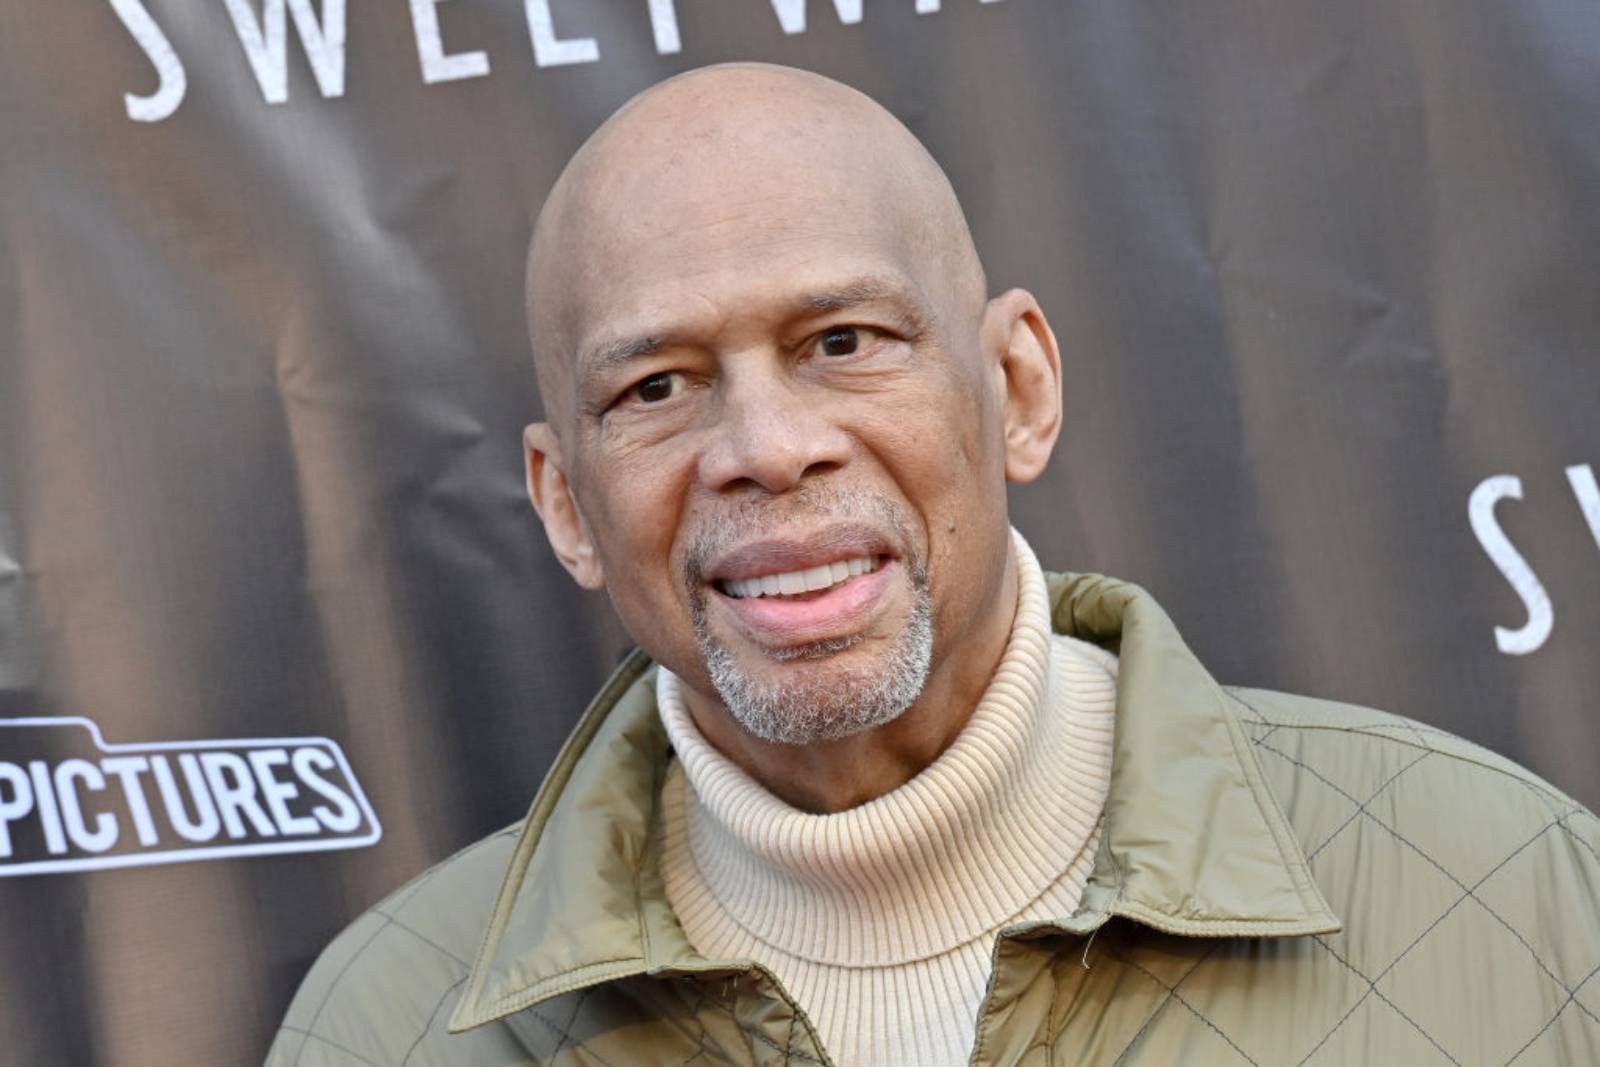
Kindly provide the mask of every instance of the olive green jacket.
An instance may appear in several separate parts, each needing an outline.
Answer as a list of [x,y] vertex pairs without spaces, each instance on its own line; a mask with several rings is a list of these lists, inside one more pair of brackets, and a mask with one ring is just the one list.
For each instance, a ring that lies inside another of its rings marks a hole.
[[[1163,611],[1138,587],[1098,577],[1051,576],[1054,626],[1121,655],[1113,770],[1100,853],[1077,913],[1002,930],[974,1036],[973,1064],[1600,1064],[1600,821],[1519,766],[1428,726],[1365,709],[1287,695],[1219,687],[1190,653]],[[358,919],[324,952],[306,979],[267,1058],[271,1065],[574,1065],[829,1064],[811,1023],[768,971],[747,960],[709,960],[693,951],[668,905],[659,869],[659,787],[671,754],[654,706],[649,661],[636,654],[607,683],[562,750],[526,818],[436,866]]]

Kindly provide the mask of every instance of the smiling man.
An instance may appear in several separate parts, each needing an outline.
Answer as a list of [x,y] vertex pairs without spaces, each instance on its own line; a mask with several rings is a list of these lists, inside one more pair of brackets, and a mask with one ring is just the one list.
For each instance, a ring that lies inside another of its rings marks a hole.
[[321,957],[286,1018],[271,1058],[280,1063],[854,1064],[1292,1062],[1317,1054],[1338,1062],[1593,1062],[1600,1054],[1600,934],[1595,818],[1527,772],[1435,730],[1379,713],[1274,693],[1225,690],[1211,680],[1146,593],[1110,579],[1047,575],[1006,518],[1006,485],[1041,473],[1060,429],[1061,361],[1039,305],[1020,289],[991,297],[960,206],[940,168],[904,127],[868,98],[814,74],[740,64],[694,72],[654,87],[615,114],[574,157],[543,207],[528,260],[528,316],[547,421],[526,430],[528,489],[558,558],[583,587],[605,591],[639,646],[584,715],[524,821],[443,863],[363,916]]
[[549,422],[528,429],[530,491],[558,556],[584,587],[606,589],[627,630],[680,680],[691,719],[713,745],[787,801],[810,811],[840,811],[887,792],[921,770],[952,740],[989,682],[1010,630],[1018,593],[1006,516],[1005,479],[1028,480],[1042,470],[1059,426],[1059,364],[1054,341],[1033,298],[1017,290],[989,303],[981,267],[955,196],[937,165],[906,129],[870,100],[814,76],[771,68],[726,68],[670,82],[624,108],[589,141],[558,182],[541,216],[530,257],[529,318]]

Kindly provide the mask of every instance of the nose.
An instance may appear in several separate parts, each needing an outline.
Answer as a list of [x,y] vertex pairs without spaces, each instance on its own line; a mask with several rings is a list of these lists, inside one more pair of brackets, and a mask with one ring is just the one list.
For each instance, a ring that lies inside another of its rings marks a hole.
[[836,412],[825,396],[793,388],[782,374],[746,368],[744,373],[725,375],[717,418],[699,458],[699,477],[705,488],[718,493],[756,487],[774,495],[794,489],[805,476],[837,468],[847,461],[851,447],[849,434],[835,421]]

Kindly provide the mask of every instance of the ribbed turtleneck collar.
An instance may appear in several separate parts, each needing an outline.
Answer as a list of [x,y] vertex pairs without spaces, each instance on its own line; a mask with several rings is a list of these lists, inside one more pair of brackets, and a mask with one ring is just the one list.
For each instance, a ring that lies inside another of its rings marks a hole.
[[677,677],[661,668],[656,689],[662,718],[687,782],[680,801],[702,906],[721,913],[760,942],[799,959],[846,966],[892,965],[936,956],[994,930],[1023,911],[1057,881],[1089,844],[1102,812],[1108,780],[1116,662],[1110,654],[1068,638],[1052,638],[1046,586],[1037,559],[1021,536],[1012,531],[1020,582],[1015,621],[999,666],[962,733],[926,770],[890,793],[842,813],[819,815],[797,810],[772,794],[703,740],[684,707]]

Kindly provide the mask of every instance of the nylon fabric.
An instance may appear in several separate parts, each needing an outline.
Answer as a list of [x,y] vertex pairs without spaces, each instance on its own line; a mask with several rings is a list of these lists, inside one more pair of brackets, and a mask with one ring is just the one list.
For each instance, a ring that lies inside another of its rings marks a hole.
[[[1260,690],[1220,688],[1196,661],[1158,605],[1138,587],[1094,576],[1051,576],[1054,629],[1118,652],[1120,687],[1107,822],[1085,897],[1074,915],[1002,930],[975,1035],[973,1064],[1104,1064],[1369,1062],[1571,1064],[1600,1058],[1600,819],[1532,774],[1437,729],[1369,709]],[[411,1063],[677,1064],[702,1053],[734,1063],[832,1063],[811,1026],[770,974],[746,961],[703,959],[689,947],[662,897],[656,800],[670,752],[655,709],[650,664],[635,656],[590,710],[526,821],[423,876],[348,930],[314,967],[287,1017],[268,1064],[392,1063],[397,1031],[409,1036]],[[415,969],[385,954],[408,931],[451,966]],[[1191,754],[1159,781],[1143,753],[1158,736]],[[631,866],[634,909],[592,872],[616,873]],[[433,1004],[435,1011],[398,1023],[395,1004]],[[486,922],[489,934],[479,950],[467,932]],[[1186,798],[1203,797],[1201,825]]]

